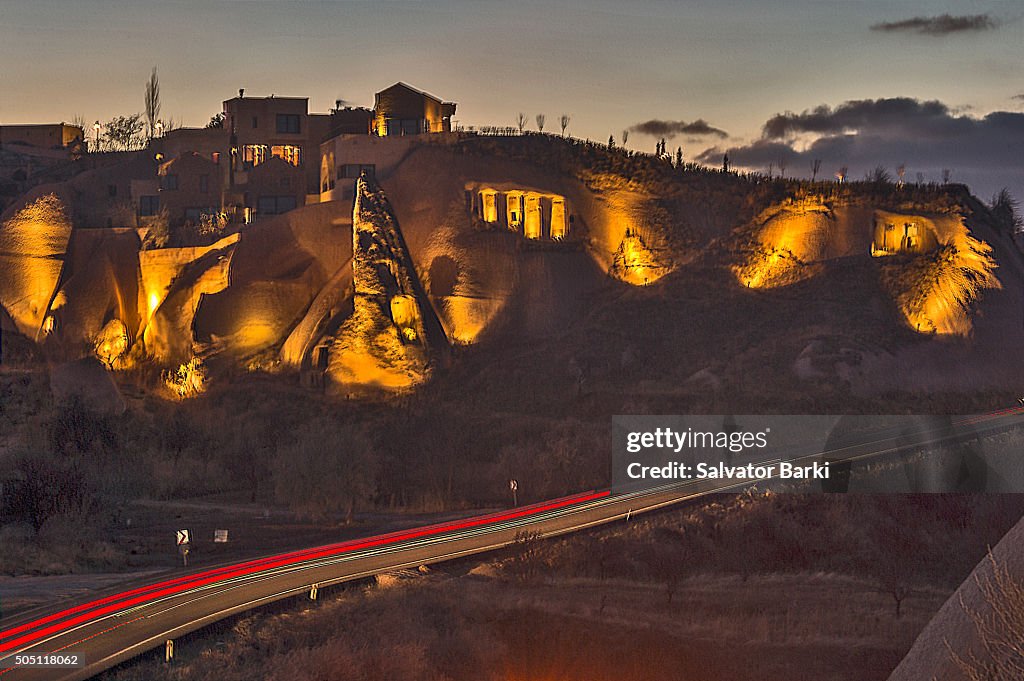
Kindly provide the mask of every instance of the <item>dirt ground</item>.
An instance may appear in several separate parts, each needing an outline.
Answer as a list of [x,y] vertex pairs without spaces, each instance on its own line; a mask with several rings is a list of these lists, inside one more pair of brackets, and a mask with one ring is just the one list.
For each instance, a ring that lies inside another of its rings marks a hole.
[[[766,575],[747,578],[696,577],[681,582],[670,604],[661,585],[623,580],[545,580],[526,583],[506,578],[490,563],[474,570],[443,568],[426,576],[405,577],[333,593],[314,605],[301,601],[281,606],[272,614],[256,614],[215,626],[179,644],[179,659],[172,668],[150,655],[105,674],[106,681],[209,679],[224,681],[251,678],[257,668],[264,679],[319,678],[341,681],[398,678],[461,681],[507,680],[524,681],[725,681],[884,681],[947,595],[938,591],[917,592],[908,599],[898,619],[890,598],[865,582],[837,575]],[[416,650],[408,668],[375,669],[371,659],[390,659]],[[347,658],[351,664],[333,664]]]
[[[118,571],[86,572],[78,568],[73,574],[52,574],[65,571],[56,563],[48,574],[0,576],[0,592],[3,596],[3,614],[8,615],[35,606],[110,588],[153,575],[180,572],[184,569],[175,541],[176,529],[190,529],[193,544],[188,557],[189,568],[229,563],[260,556],[326,544],[454,519],[467,514],[414,514],[392,513],[357,514],[354,524],[333,527],[302,521],[286,510],[242,501],[245,495],[232,493],[178,501],[139,500],[110,511],[109,534],[103,539],[118,556],[127,555],[125,562],[113,565]],[[226,529],[230,533],[228,543],[213,543],[215,529]],[[60,536],[47,538],[47,543],[60,541]],[[62,534],[62,529],[53,529],[54,536]]]

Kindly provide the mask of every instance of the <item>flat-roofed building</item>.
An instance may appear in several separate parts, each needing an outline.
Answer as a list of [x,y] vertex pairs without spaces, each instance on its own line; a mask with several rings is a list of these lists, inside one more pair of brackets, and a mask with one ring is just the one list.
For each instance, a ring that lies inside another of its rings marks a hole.
[[7,145],[11,144],[29,146],[47,149],[63,149],[74,147],[84,150],[84,132],[82,128],[77,126],[63,123],[52,124],[0,125],[0,145]]
[[319,144],[327,135],[331,125],[331,114],[310,114],[308,110],[308,98],[284,97],[245,97],[241,90],[239,96],[223,103],[224,127],[229,131],[233,170],[247,172],[269,159],[275,157],[303,170],[306,180],[306,194],[318,193],[319,171]]

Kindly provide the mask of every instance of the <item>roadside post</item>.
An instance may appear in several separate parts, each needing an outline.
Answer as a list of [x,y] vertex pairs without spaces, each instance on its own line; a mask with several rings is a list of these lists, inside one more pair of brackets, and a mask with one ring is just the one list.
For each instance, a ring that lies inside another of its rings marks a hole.
[[516,507],[518,506],[518,500],[517,496],[518,486],[518,481],[515,479],[511,479],[509,482],[509,488],[512,493],[513,501],[513,506]]
[[190,531],[187,529],[182,529],[176,531],[176,541],[179,552],[182,557],[184,567],[188,567],[188,554],[190,550]]
[[165,663],[170,663],[174,656],[174,640],[168,639],[165,643]]

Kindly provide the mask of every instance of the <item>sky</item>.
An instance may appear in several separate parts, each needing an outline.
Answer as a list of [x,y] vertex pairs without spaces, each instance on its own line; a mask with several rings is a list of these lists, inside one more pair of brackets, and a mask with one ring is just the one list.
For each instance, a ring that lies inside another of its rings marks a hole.
[[374,92],[401,80],[458,103],[457,121],[464,126],[514,125],[517,113],[546,114],[549,130],[567,113],[571,135],[605,141],[628,130],[628,147],[651,151],[663,135],[688,158],[718,165],[727,150],[735,165],[764,170],[783,161],[789,174],[808,174],[815,158],[828,176],[846,164],[852,178],[879,164],[938,180],[943,167],[983,195],[1004,184],[1024,199],[1024,4],[1019,0],[847,0],[545,0],[0,0],[0,123],[56,122],[80,116],[89,121],[142,110],[145,83],[154,65],[162,82],[162,117],[189,126],[202,125],[244,86],[248,95],[309,96],[311,112],[324,112],[340,99],[351,105],[372,106]]

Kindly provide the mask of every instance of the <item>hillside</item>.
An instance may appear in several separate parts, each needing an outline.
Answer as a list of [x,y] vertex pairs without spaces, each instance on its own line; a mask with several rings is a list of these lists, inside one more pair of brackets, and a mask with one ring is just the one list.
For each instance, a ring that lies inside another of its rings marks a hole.
[[[742,176],[691,166],[676,169],[668,160],[550,136],[529,135],[517,138],[470,138],[420,144],[377,174],[410,260],[415,304],[440,321],[446,342],[462,347],[450,369],[457,376],[463,361],[498,371],[510,355],[553,355],[590,389],[670,393],[683,402],[708,387],[741,395],[764,383],[767,368],[774,384],[813,384],[867,398],[895,392],[1014,392],[1022,370],[1002,361],[1021,339],[1021,255],[984,206],[959,186],[811,183]],[[329,341],[351,313],[351,205],[341,201],[312,205],[244,228],[217,258],[202,258],[209,248],[152,248],[130,230],[95,229],[87,191],[99,181],[85,173],[37,200],[10,207],[0,238],[17,240],[18,225],[40,218],[44,198],[59,233],[62,210],[74,227],[66,241],[4,247],[11,267],[39,271],[29,309],[19,283],[0,281],[0,301],[23,335],[36,339],[54,359],[69,360],[90,352],[103,328],[116,319],[128,329],[123,368],[144,361],[173,369],[197,355],[221,367],[299,370],[346,363],[344,347]],[[384,309],[382,324],[402,326]],[[435,376],[442,386],[451,382],[444,370]],[[341,383],[361,380],[351,369]]]

